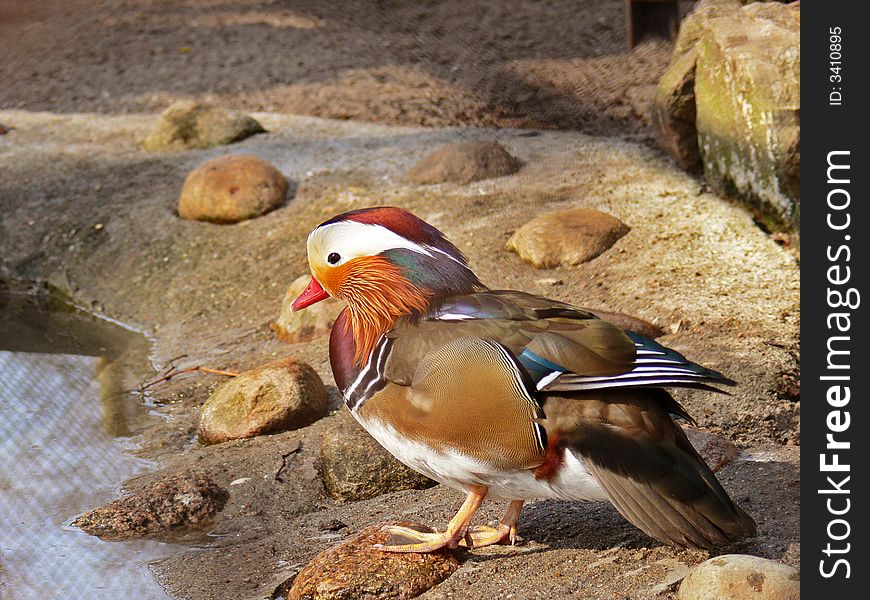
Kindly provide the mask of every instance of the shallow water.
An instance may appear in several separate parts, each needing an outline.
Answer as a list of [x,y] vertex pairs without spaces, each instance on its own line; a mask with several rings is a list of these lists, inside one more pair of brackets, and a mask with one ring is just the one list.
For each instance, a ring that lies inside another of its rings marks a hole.
[[157,542],[104,542],[67,525],[78,515],[118,497],[120,482],[153,468],[151,463],[135,456],[137,434],[153,417],[146,398],[136,391],[142,378],[150,372],[148,357],[151,345],[144,336],[107,321],[97,319],[60,302],[24,294],[1,293],[0,298],[0,506],[0,598],[119,598],[133,595],[140,598],[168,598],[148,568],[148,563],[173,552],[175,547]]

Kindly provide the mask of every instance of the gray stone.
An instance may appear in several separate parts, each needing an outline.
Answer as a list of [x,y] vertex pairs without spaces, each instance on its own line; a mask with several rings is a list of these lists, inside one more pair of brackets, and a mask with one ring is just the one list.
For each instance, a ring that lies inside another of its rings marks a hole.
[[356,423],[350,415],[343,410],[338,424],[329,429],[324,435],[321,443],[321,454],[320,469],[327,492],[336,499],[352,501],[365,499],[396,491],[408,489],[422,489],[434,486],[435,482],[407,467],[397,460]]
[[235,439],[248,438],[264,434],[296,429],[310,424],[328,414],[328,399],[327,392],[318,374],[308,365],[289,359],[280,359],[243,373],[219,386],[204,404],[199,427],[199,441],[204,444],[213,444]]
[[800,600],[800,575],[794,568],[775,561],[754,556],[735,554],[730,554],[712,558],[693,568],[685,578],[680,586],[677,596],[677,600]]
[[271,326],[279,339],[287,343],[297,343],[307,341],[328,333],[345,304],[334,298],[328,298],[308,307],[304,310],[293,312],[291,308],[292,303],[306,288],[311,278],[307,273],[294,280],[287,291],[282,301],[279,316]]
[[591,260],[606,251],[620,238],[630,231],[629,227],[614,217],[592,208],[579,208],[548,213],[538,217],[519,228],[507,242],[506,249],[515,252],[525,261],[538,268],[551,268],[559,266],[575,266]]
[[286,199],[288,184],[283,175],[271,164],[254,156],[238,154],[214,158],[194,169],[186,178],[179,198],[178,213],[181,218],[219,223],[233,223],[257,217],[282,205]]
[[171,151],[180,151],[192,149],[205,149],[240,141],[255,134],[265,132],[261,124],[250,116],[200,102],[190,101],[182,101],[174,104],[164,111],[147,135],[142,145],[143,149],[154,152]]
[[493,141],[488,142],[472,141],[449,144],[420,160],[408,173],[407,178],[413,184],[434,184],[446,182],[465,184],[479,180],[509,175],[518,171],[522,163],[510,154],[497,142]]

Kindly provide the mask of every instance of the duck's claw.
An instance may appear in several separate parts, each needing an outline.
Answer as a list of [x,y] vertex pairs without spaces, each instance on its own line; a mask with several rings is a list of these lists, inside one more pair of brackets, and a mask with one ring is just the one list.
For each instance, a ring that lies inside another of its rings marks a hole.
[[515,545],[517,538],[517,531],[516,527],[500,523],[496,528],[484,525],[470,527],[465,538],[459,545],[471,548],[477,548],[499,544],[506,544]]

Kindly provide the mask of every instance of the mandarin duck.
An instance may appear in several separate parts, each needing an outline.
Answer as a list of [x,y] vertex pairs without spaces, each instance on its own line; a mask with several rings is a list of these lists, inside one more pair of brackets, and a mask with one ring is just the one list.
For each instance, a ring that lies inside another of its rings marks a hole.
[[[718,391],[713,385],[735,383],[642,335],[621,329],[583,308],[518,291],[491,290],[472,272],[465,257],[440,231],[402,208],[378,207],[346,212],[323,223],[313,230],[306,241],[312,280],[291,306],[298,311],[330,296],[347,302],[330,333],[329,356],[335,380],[351,413],[366,431],[406,466],[466,494],[465,501],[444,532],[423,532],[410,527],[388,526],[389,539],[377,548],[395,552],[429,552],[439,549],[515,542],[522,504],[531,499],[553,498],[582,501],[609,501],[629,521],[655,539],[674,546],[707,548],[755,534],[754,520],[734,504],[674,419],[693,420],[663,388],[678,386]],[[475,513],[487,497],[511,501],[497,527],[470,525]]]

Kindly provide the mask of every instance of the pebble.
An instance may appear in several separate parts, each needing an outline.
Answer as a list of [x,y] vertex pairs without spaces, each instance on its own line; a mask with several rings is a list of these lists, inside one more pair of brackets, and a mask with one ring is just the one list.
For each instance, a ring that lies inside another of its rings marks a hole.
[[526,262],[537,268],[551,268],[561,266],[574,266],[590,261],[604,252],[631,230],[627,225],[610,215],[592,208],[577,208],[548,213],[535,218],[518,229],[507,242],[506,249],[515,252]]
[[680,586],[676,600],[800,600],[800,574],[794,568],[772,560],[749,555],[729,554],[712,558],[693,568],[685,578]]
[[454,143],[443,147],[420,160],[408,173],[407,178],[410,183],[421,185],[449,182],[461,184],[465,184],[475,181],[509,175],[517,172],[523,164],[496,141],[472,141]]
[[193,170],[185,179],[178,202],[178,215],[186,219],[219,223],[235,223],[260,216],[283,205],[286,200],[288,183],[280,171],[269,163],[252,155],[236,154],[211,159]]
[[144,150],[154,152],[179,151],[194,149],[205,149],[237,142],[255,134],[265,132],[261,124],[252,117],[205,103],[193,101],[181,101],[172,105],[163,112],[148,133],[142,144]]
[[243,373],[219,386],[204,404],[199,427],[199,441],[204,444],[211,444],[300,428],[312,423],[328,414],[328,396],[324,384],[316,372],[309,365],[289,359],[280,359]]

